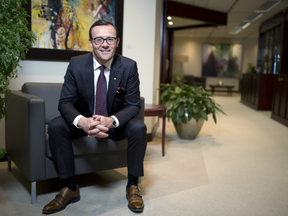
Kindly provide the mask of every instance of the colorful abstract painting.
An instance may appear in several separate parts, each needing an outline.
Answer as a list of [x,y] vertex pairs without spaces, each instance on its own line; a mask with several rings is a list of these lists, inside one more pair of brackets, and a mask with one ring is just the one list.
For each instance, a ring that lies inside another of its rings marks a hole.
[[115,0],[31,0],[31,28],[37,37],[37,39],[33,47],[37,48],[82,51],[89,51],[91,50],[88,39],[89,39],[89,28],[97,19],[106,19],[115,24]]
[[227,77],[241,77],[242,71],[242,66],[243,46],[240,44],[203,44],[203,53],[202,76],[206,76]]

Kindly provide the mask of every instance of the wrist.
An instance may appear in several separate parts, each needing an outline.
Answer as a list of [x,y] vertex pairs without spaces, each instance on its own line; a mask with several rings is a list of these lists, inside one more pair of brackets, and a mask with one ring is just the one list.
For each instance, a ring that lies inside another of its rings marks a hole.
[[117,121],[115,117],[114,116],[110,116],[111,122],[111,128],[117,128]]
[[82,117],[78,120],[77,127],[77,128],[82,129],[83,128],[83,124],[82,124],[84,120],[84,117]]

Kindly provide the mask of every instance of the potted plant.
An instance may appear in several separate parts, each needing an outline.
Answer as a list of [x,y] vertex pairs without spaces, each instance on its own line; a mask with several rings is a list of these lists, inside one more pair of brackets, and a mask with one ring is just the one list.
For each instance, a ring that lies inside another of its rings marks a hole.
[[0,149],[0,159],[4,158],[6,153],[5,149],[1,148]]
[[256,73],[256,70],[255,65],[254,67],[252,63],[248,63],[248,68],[247,66],[246,74],[252,74]]
[[217,119],[216,114],[219,112],[226,115],[223,111],[221,106],[215,102],[212,98],[213,94],[208,94],[203,88],[202,86],[190,86],[180,82],[173,84],[160,84],[160,89],[162,92],[160,96],[160,100],[167,109],[166,115],[169,121],[171,119],[176,129],[178,136],[183,139],[195,139],[200,131],[203,125],[205,120],[208,121],[208,115],[211,114],[215,123],[217,123]]
[[[5,105],[6,101],[3,95],[9,95],[10,91],[9,86],[9,80],[17,77],[18,68],[22,66],[19,65],[19,60],[25,58],[29,48],[31,47],[36,38],[32,32],[28,28],[27,14],[26,10],[22,7],[26,2],[26,0],[16,0],[10,1],[4,0],[0,0],[0,60],[1,58],[0,65],[0,120],[5,117],[8,118],[7,113],[5,110]],[[6,151],[2,148],[0,148],[0,157],[5,156]]]
[[19,64],[19,60],[25,58],[29,48],[31,48],[33,43],[36,38],[33,33],[33,32],[28,29],[27,12],[22,6],[26,3],[26,0],[6,1],[0,0],[0,50],[0,92],[1,96],[0,101],[0,119],[7,116],[5,109],[5,105],[6,101],[3,95],[9,95],[10,92],[9,87],[9,80],[17,77],[18,67],[22,67]]
[[173,75],[174,81],[175,82],[184,82],[185,80],[184,74],[180,73],[176,73]]

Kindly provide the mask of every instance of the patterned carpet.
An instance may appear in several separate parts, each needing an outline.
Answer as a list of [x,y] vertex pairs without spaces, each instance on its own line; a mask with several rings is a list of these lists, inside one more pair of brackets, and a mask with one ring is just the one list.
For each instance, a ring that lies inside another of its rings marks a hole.
[[[142,215],[161,215],[230,216],[270,216],[275,215],[288,216],[288,140],[288,128],[270,118],[271,112],[267,111],[256,111],[240,103],[240,96],[236,94],[229,96],[219,94],[215,99],[217,103],[221,104],[227,116],[222,115],[218,117],[218,122],[216,126],[211,117],[204,125],[197,139],[188,141],[179,139],[171,122],[167,122],[166,139],[166,152],[164,157],[161,156],[161,123],[152,142],[148,143],[145,161],[145,174],[140,185],[145,203],[145,209]],[[125,195],[126,176],[127,172],[125,168],[114,170],[77,176],[76,180],[81,192],[81,198],[80,202],[70,205],[63,211],[54,215],[114,215],[134,215],[127,207]],[[37,182],[37,204],[30,205],[30,183],[16,167],[12,166],[12,172],[7,172],[7,162],[0,162],[0,215],[41,215],[43,206],[53,199],[61,186],[57,179]]]

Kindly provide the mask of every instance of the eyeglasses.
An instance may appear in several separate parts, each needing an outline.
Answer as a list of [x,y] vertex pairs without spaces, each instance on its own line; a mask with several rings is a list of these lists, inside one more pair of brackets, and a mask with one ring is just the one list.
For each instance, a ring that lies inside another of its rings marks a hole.
[[105,39],[101,37],[97,37],[93,38],[93,40],[94,41],[96,45],[102,45],[106,39],[107,44],[112,45],[114,44],[117,38],[115,37],[108,37]]

